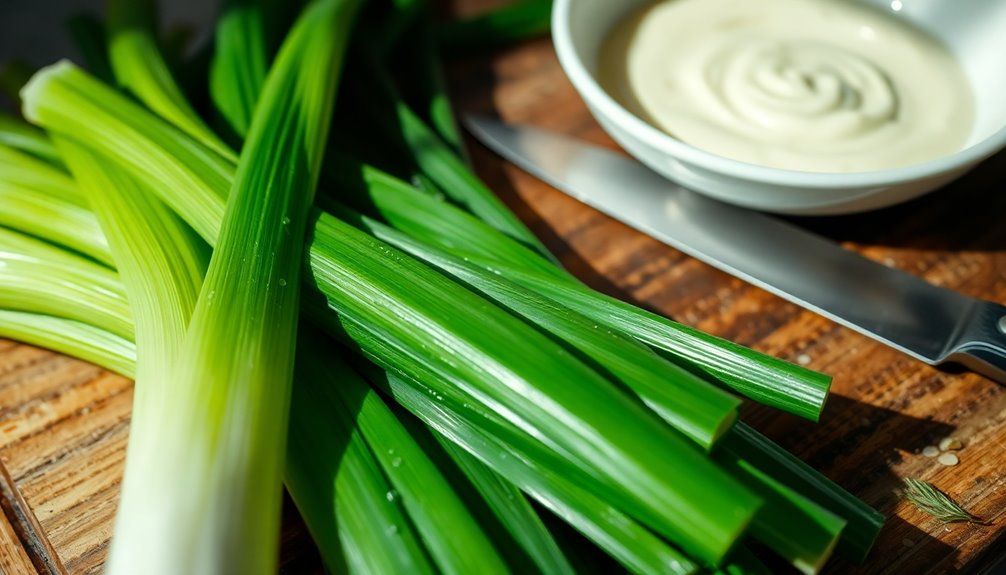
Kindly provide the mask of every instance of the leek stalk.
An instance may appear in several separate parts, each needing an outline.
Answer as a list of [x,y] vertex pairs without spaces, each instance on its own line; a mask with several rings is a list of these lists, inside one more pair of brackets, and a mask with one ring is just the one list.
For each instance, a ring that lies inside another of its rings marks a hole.
[[[158,456],[142,470],[143,487],[172,496],[140,501],[120,515],[121,555],[112,557],[112,573],[146,570],[152,556],[162,572],[202,572],[224,567],[242,573],[268,573],[277,562],[280,498],[298,306],[300,259],[306,219],[317,179],[345,43],[357,2],[334,0],[315,3],[303,13],[283,45],[267,80],[238,167],[218,238],[173,375],[181,383],[172,394],[167,422],[177,435],[147,449]],[[181,540],[155,544],[150,538],[176,524],[188,531]],[[148,531],[143,529],[151,517],[161,521]]]
[[173,77],[168,65],[158,49],[155,35],[156,21],[156,0],[107,0],[108,24],[108,55],[116,80],[154,111],[167,119],[210,149],[231,161],[236,161],[236,155],[205,123],[193,109]]
[[70,253],[35,238],[0,227],[0,295],[8,309],[42,314],[62,316],[84,322],[96,322],[115,335],[126,338],[133,338],[133,324],[127,300],[116,272],[76,254]]
[[106,265],[111,263],[108,245],[97,221],[73,182],[63,170],[19,151],[0,144],[0,205],[5,206],[0,212],[0,225],[29,234],[35,235],[40,225],[49,226],[51,241],[72,249]]
[[[679,439],[647,412],[549,339],[504,312],[410,258],[323,213],[315,212],[310,254],[311,282],[324,294],[343,331],[365,347],[387,369],[433,368],[422,381],[446,394],[459,391],[469,397],[473,406],[507,406],[506,415],[513,423],[538,436],[547,437],[570,452],[600,477],[616,485],[617,499],[628,508],[647,517],[653,526],[708,563],[720,563],[752,516],[759,501]],[[155,173],[164,185],[154,190],[210,243],[216,242],[232,168],[177,131],[68,64],[44,70],[25,91],[27,116],[52,131],[83,136],[94,149],[135,175],[148,178]],[[438,353],[408,351],[440,348]]]
[[570,345],[628,388],[666,422],[705,449],[710,449],[716,441],[735,421],[740,400],[714,387],[705,381],[656,355],[652,350],[617,332],[608,329],[552,300],[547,299],[500,276],[483,273],[481,269],[462,260],[438,251],[375,221],[342,210],[336,213],[344,220],[358,225],[376,237],[420,258],[471,287],[515,314],[521,316]]
[[730,389],[757,401],[817,421],[826,399],[830,380],[827,376],[754,351],[677,323],[587,288],[564,271],[515,241],[455,207],[432,199],[377,169],[337,157],[331,172],[349,204],[379,216],[393,226],[479,266],[494,276],[502,276],[591,318],[596,323],[633,337],[675,361],[706,374]]
[[210,95],[218,111],[237,135],[243,138],[247,135],[258,99],[264,83],[269,60],[266,45],[264,14],[261,0],[228,0],[224,5],[216,27],[215,50],[211,61],[209,80]]

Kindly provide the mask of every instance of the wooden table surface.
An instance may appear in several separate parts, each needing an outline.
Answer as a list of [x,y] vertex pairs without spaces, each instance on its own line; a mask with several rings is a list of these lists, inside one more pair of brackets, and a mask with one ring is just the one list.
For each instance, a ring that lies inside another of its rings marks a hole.
[[[827,573],[940,573],[984,571],[1006,548],[1006,394],[1000,385],[967,371],[934,369],[690,258],[572,200],[469,141],[473,161],[479,173],[575,274],[596,288],[723,337],[834,375],[833,394],[818,425],[760,407],[746,406],[744,418],[890,518],[868,562],[860,568],[834,558]],[[84,363],[15,342],[0,340],[0,572],[98,573],[105,554],[120,481],[132,390],[130,381]],[[793,220],[877,261],[973,296],[1006,303],[1006,155],[999,154],[954,185],[911,203],[863,215]],[[498,52],[466,56],[449,67],[452,93],[459,111],[491,113],[511,122],[525,122],[615,147],[593,120],[562,73],[547,40],[537,40]],[[991,525],[942,525],[901,501],[896,493],[902,477],[927,479]],[[318,557],[291,509],[284,533],[284,573],[319,573]],[[918,452],[948,434],[963,440],[959,466],[945,467]],[[499,1],[455,1],[457,13],[471,13]]]

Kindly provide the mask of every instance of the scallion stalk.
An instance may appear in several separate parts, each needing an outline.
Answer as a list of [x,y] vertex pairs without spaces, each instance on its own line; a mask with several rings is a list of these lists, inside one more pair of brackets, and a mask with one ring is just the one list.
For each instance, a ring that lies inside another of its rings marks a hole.
[[485,464],[520,487],[523,491],[563,519],[633,572],[642,573],[663,572],[683,575],[697,572],[700,566],[605,500],[580,487],[553,468],[536,465],[533,459],[494,433],[487,433],[441,401],[430,397],[405,379],[394,374],[372,369],[366,373],[373,384],[390,394],[427,424],[480,459]]
[[[340,360],[317,361],[333,346],[324,344],[325,336],[311,333],[313,341],[307,344],[313,351],[315,380],[324,381],[329,393],[334,393],[345,408],[356,411],[357,424],[392,487],[388,492],[389,500],[398,500],[407,511],[426,547],[441,572],[461,575],[467,573],[502,573],[507,571],[505,564],[474,518],[441,473],[423,453],[422,449],[379,396],[357,375],[350,373]],[[339,378],[322,375],[326,370],[341,374]],[[437,501],[436,506],[429,505],[429,501]]]

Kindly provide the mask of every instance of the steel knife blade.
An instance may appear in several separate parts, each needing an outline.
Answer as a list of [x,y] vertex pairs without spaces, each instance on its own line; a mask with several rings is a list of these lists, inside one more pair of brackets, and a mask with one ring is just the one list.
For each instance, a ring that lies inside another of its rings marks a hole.
[[929,283],[920,278],[873,261],[781,219],[713,200],[669,181],[638,162],[611,151],[565,136],[524,125],[508,125],[489,117],[471,116],[464,118],[469,131],[486,146],[528,172],[569,195],[689,255],[901,351],[928,364],[956,363],[1006,384],[1006,306],[967,296]]

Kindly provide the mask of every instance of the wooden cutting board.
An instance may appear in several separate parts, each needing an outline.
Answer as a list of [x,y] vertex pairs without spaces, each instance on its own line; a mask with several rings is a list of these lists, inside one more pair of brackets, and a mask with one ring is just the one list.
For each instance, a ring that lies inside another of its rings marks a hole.
[[[934,369],[692,259],[573,201],[470,142],[476,170],[573,272],[594,287],[709,332],[834,375],[833,393],[819,425],[755,406],[745,408],[746,419],[890,518],[868,563],[860,568],[835,558],[828,573],[938,573],[987,571],[1006,547],[1006,394],[1001,386],[970,372]],[[15,342],[0,340],[0,572],[98,573],[105,555],[121,476],[132,389],[128,380],[84,363]],[[956,184],[912,203],[864,215],[793,220],[871,258],[973,296],[1006,303],[1006,155],[999,155]],[[454,99],[460,111],[495,114],[508,121],[530,123],[614,148],[564,77],[546,39],[453,62],[449,71]],[[992,522],[992,526],[942,525],[899,500],[896,491],[903,476],[929,480],[975,514]],[[288,505],[284,532],[283,573],[321,573],[318,557],[293,510]],[[951,435],[963,440],[959,466],[947,467],[919,454],[923,447]],[[454,2],[457,13],[471,13],[499,1],[469,0]]]

